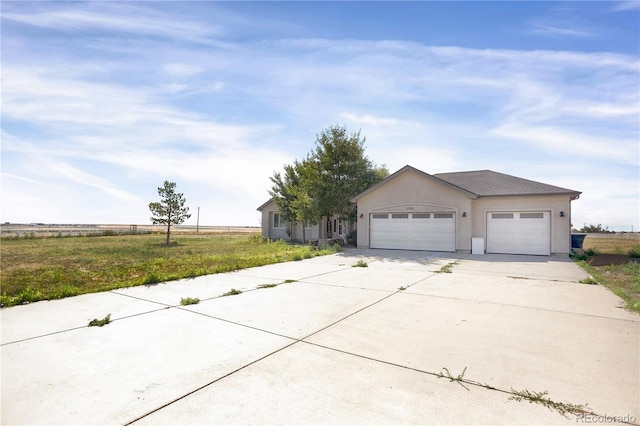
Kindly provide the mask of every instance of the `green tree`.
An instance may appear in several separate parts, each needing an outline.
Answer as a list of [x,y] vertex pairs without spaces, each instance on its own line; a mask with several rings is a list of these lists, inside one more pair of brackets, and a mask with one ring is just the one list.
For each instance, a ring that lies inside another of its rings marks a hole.
[[303,223],[303,241],[306,241],[305,228],[304,224],[307,222],[317,222],[318,218],[316,212],[314,198],[311,197],[307,189],[305,169],[307,165],[296,160],[293,165],[285,165],[283,174],[276,172],[270,179],[273,185],[269,192],[272,198],[275,202],[284,220],[293,226],[297,223]]
[[294,205],[294,201],[296,196],[294,192],[295,188],[299,185],[300,181],[295,165],[285,165],[284,170],[284,174],[277,172],[270,178],[273,184],[272,188],[269,192],[279,209],[280,213],[285,221],[294,225],[297,221],[297,217]]
[[344,217],[354,217],[354,207],[350,201],[354,196],[385,178],[389,174],[385,166],[379,167],[370,161],[364,152],[365,138],[360,138],[360,132],[348,135],[346,128],[335,125],[324,130],[317,136],[315,149],[301,163],[296,160],[293,165],[286,165],[283,174],[276,172],[271,179],[273,186],[270,193],[286,221],[293,223],[300,222],[318,222],[321,218],[336,215]]
[[170,244],[170,233],[172,225],[178,225],[182,223],[191,216],[188,212],[189,208],[185,206],[186,201],[182,193],[175,193],[176,183],[165,181],[164,186],[158,188],[158,194],[161,198],[160,202],[150,202],[149,207],[152,214],[151,220],[154,225],[160,224],[167,226],[166,239],[166,245]]
[[316,146],[308,159],[314,172],[310,174],[311,181],[308,186],[317,199],[317,212],[319,217],[328,217],[332,215],[347,216],[352,212],[353,207],[351,200],[354,196],[383,179],[389,174],[385,166],[377,167],[365,154],[365,146],[366,138],[360,136],[360,132],[348,134],[346,128],[336,125],[323,130],[316,140]]
[[591,224],[587,225],[586,224],[577,232],[586,233],[611,233],[614,231],[609,231],[608,226],[603,227],[601,223],[596,225]]

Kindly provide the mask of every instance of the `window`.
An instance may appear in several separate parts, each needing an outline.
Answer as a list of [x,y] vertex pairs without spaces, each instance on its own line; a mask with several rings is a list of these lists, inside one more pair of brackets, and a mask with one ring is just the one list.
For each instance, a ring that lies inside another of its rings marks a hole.
[[405,213],[403,214],[392,214],[392,218],[395,219],[408,219],[409,215]]
[[453,213],[435,213],[434,215],[434,219],[440,219],[449,218],[453,218]]
[[544,214],[541,212],[537,213],[520,213],[520,218],[523,219],[542,219],[544,218]]
[[491,219],[513,219],[514,217],[513,213],[492,213],[491,217],[493,218]]
[[388,219],[388,214],[374,214],[372,215],[373,219]]
[[283,216],[279,213],[274,213],[273,218],[274,219],[273,223],[273,227],[276,228],[285,228],[285,222]]
[[413,219],[426,219],[430,218],[430,214],[428,213],[414,213],[412,216]]

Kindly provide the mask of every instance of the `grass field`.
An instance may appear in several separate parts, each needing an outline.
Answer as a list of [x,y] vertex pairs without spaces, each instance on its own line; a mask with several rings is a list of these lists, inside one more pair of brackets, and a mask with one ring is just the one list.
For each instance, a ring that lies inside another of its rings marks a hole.
[[186,278],[311,257],[335,252],[337,248],[290,245],[280,241],[266,243],[258,234],[248,235],[179,235],[175,244],[164,246],[164,235],[138,235],[20,239],[3,239],[0,246],[0,306],[5,307],[43,300],[56,299],[88,293]]
[[626,254],[635,247],[640,246],[640,236],[637,238],[627,238],[623,239],[617,238],[597,238],[587,235],[583,244],[583,249],[594,249],[597,253],[608,254]]
[[[625,263],[617,265],[612,264],[599,266],[593,266],[588,259],[577,262],[592,276],[593,276],[596,282],[605,286],[625,301],[625,305],[628,310],[640,313],[640,263],[631,262],[625,261]],[[640,254],[640,238],[627,238],[623,239],[613,238],[591,238],[587,236],[582,247],[587,251],[594,250],[597,256],[616,255],[626,255],[633,251]]]

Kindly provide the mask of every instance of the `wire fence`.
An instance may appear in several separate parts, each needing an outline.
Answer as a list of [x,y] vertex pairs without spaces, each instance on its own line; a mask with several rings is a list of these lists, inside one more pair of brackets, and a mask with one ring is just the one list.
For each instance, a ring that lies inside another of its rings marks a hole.
[[[105,236],[165,233],[167,227],[159,225],[55,225],[33,224],[1,224],[0,229],[0,238],[43,238],[81,236]],[[201,226],[180,225],[171,227],[171,234],[192,234],[196,235],[229,234],[251,234],[260,232],[260,227],[238,226]]]

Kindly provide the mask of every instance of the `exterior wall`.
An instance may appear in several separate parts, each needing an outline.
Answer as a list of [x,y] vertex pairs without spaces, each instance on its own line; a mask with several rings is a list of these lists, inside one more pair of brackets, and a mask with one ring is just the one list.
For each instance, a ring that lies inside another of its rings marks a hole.
[[[487,244],[487,213],[505,211],[550,211],[551,231],[551,254],[569,254],[571,249],[570,235],[571,231],[571,200],[569,195],[487,197],[472,199],[466,193],[412,171],[407,171],[368,193],[358,199],[358,236],[357,240],[359,248],[369,249],[370,214],[377,212],[403,212],[454,211],[456,218],[456,250],[464,252],[471,251],[471,237],[483,237]],[[560,217],[560,212],[564,212],[564,217]]]
[[[551,254],[569,254],[571,249],[570,235],[571,231],[571,208],[570,197],[566,195],[552,195],[550,196],[521,196],[499,197],[485,197],[473,200],[473,210],[471,214],[472,222],[472,237],[484,237],[486,247],[487,213],[505,211],[549,211],[551,220]],[[565,217],[560,217],[560,211],[564,212]]]
[[[438,211],[443,212],[454,212],[456,220],[456,250],[471,251],[471,217],[472,199],[462,191],[409,170],[389,181],[358,199],[357,242],[359,248],[369,249],[370,214],[377,212],[404,212],[413,213]],[[467,217],[462,217],[465,212]]]
[[[262,207],[261,214],[261,229],[263,238],[278,239],[282,239],[288,241],[297,241],[302,242],[303,236],[302,224],[297,223],[293,227],[289,222],[285,228],[274,228],[273,224],[274,222],[274,214],[279,212],[275,202],[272,201]],[[305,238],[307,241],[320,239],[321,231],[321,224],[315,224],[305,229]]]
[[261,232],[263,238],[270,238],[270,229],[272,222],[270,215],[272,215],[274,207],[275,206],[273,202],[269,202],[269,203],[263,206],[261,211]]

